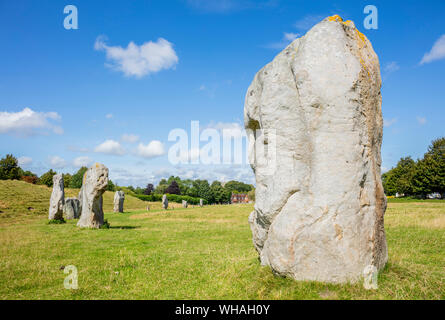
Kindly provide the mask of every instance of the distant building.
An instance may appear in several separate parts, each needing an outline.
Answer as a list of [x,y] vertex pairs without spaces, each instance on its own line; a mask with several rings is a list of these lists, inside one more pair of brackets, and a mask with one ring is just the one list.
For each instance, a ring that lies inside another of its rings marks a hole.
[[232,204],[237,203],[249,203],[249,199],[247,194],[236,194],[232,193],[231,200],[231,202]]

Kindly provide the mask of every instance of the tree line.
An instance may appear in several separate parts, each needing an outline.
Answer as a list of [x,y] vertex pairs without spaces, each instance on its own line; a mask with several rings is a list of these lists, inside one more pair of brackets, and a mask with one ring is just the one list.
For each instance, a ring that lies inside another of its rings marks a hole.
[[396,166],[382,175],[382,181],[386,195],[392,196],[396,194],[420,198],[425,198],[428,194],[439,193],[444,199],[445,193],[445,137],[433,140],[427,151],[422,158],[415,161],[409,156],[400,159]]
[[[145,188],[129,186],[128,187],[118,186],[109,179],[107,190],[112,191],[122,190],[128,194],[139,195],[161,195],[166,194],[182,196],[192,198],[202,198],[208,203],[230,203],[232,193],[248,193],[249,199],[254,200],[254,186],[249,184],[233,180],[224,184],[219,181],[214,181],[210,184],[207,180],[195,179],[182,179],[177,176],[172,176],[167,179],[161,179],[156,188],[152,183],[148,183]],[[22,180],[29,183],[44,185],[52,188],[53,182],[53,177],[58,173],[51,169],[40,176],[30,171],[24,171],[19,165],[17,158],[9,154],[0,160],[0,180]],[[81,167],[75,174],[63,173],[64,186],[68,188],[81,188],[84,174],[89,169],[86,167]]]

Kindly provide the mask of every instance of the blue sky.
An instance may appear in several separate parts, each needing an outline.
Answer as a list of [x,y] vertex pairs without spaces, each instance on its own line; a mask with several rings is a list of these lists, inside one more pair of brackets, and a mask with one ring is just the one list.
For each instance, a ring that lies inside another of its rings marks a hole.
[[[189,131],[191,120],[200,121],[201,128],[236,128],[242,126],[245,93],[256,72],[267,63],[293,39],[327,16],[335,14],[354,21],[356,25],[370,40],[380,59],[383,82],[383,112],[385,123],[382,152],[383,168],[388,170],[403,156],[421,157],[432,139],[444,136],[445,72],[445,2],[439,1],[222,1],[87,1],[0,1],[0,156],[11,153],[20,158],[22,167],[40,174],[53,167],[60,172],[75,172],[80,165],[97,161],[109,166],[111,179],[122,185],[143,185],[173,174],[185,177],[227,180],[233,179],[254,182],[249,165],[225,166],[187,165],[173,166],[168,161],[167,152],[172,143],[167,140],[170,131],[176,127]],[[363,28],[364,8],[369,3],[378,8],[378,30],[367,30]],[[65,30],[63,23],[66,16],[62,10],[70,3],[78,8],[78,30]],[[132,41],[134,51],[127,50]]]

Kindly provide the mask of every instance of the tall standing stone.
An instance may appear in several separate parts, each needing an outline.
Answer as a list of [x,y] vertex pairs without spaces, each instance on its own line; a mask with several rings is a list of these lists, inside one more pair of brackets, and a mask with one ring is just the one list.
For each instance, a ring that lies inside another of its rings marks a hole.
[[168,202],[167,195],[164,194],[162,198],[162,205],[164,209],[167,209],[168,207]]
[[123,206],[124,208],[124,204],[125,196],[124,191],[116,191],[114,198],[114,212],[116,212],[123,213],[124,211]]
[[80,201],[76,198],[68,198],[66,199],[65,200],[64,210],[64,215],[67,220],[76,219],[80,218]]
[[104,221],[103,204],[103,200],[102,196],[106,189],[108,182],[108,169],[102,164],[97,163],[86,171],[83,180],[83,184],[81,189],[82,193],[80,198],[82,199],[82,213],[77,226],[81,227],[98,228],[103,225]]
[[202,207],[203,207],[203,199],[200,199],[199,202],[199,206]]
[[188,206],[188,202],[186,200],[182,200],[182,206],[183,208],[187,208]]
[[63,208],[65,203],[64,188],[63,174],[57,174],[53,176],[53,188],[52,193],[50,199],[49,216],[49,220],[63,220]]
[[[352,21],[343,21],[338,15],[325,19],[314,27],[304,36],[294,41],[257,73],[247,92],[244,111],[246,127],[251,145],[250,160],[256,179],[256,198],[255,209],[249,217],[255,247],[259,253],[262,264],[270,266],[274,273],[300,280],[312,280],[337,283],[358,281],[366,269],[382,270],[387,260],[387,248],[383,220],[386,204],[381,179],[381,147],[382,139],[381,82],[379,61],[368,39],[358,31]],[[275,136],[276,157],[275,162],[264,165],[258,151],[270,146],[271,136]]]

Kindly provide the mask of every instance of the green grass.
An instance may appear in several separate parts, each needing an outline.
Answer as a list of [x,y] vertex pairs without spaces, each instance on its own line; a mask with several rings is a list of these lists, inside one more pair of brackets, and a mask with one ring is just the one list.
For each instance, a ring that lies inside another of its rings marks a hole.
[[[59,225],[47,223],[46,215],[12,214],[0,220],[0,299],[445,299],[445,202],[396,203],[390,202],[385,219],[389,251],[389,263],[379,277],[379,289],[375,291],[365,291],[361,284],[331,285],[314,282],[299,282],[273,276],[269,268],[260,266],[256,252],[253,247],[247,219],[253,205],[211,206],[170,210],[129,210],[123,214],[106,213],[105,217],[111,225],[109,229],[90,230],[76,228],[76,220]],[[66,276],[62,268],[69,265],[75,265],[79,271],[78,290],[64,290],[63,281]],[[13,200],[9,199],[10,207]]]

